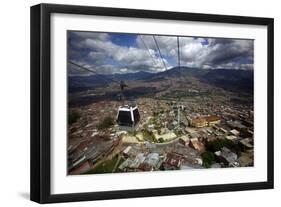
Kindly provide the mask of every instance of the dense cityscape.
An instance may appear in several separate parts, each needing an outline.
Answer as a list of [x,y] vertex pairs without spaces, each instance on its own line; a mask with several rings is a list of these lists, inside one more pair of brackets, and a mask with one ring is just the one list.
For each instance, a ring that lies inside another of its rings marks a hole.
[[69,174],[97,173],[130,172],[164,170],[191,169],[237,167],[253,166],[254,157],[253,150],[253,109],[247,106],[240,104],[233,106],[232,104],[226,105],[217,104],[210,101],[197,101],[180,102],[146,98],[140,98],[138,101],[138,107],[141,117],[139,122],[136,127],[129,129],[123,129],[115,122],[118,107],[121,102],[115,101],[102,101],[77,109],[71,109],[72,116],[79,116],[78,120],[70,125],[69,129],[68,158],[68,168]]

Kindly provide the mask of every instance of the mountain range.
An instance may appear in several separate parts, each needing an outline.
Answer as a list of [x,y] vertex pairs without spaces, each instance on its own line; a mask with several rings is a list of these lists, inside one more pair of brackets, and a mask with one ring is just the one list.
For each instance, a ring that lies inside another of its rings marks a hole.
[[185,81],[188,83],[188,79],[194,78],[203,83],[222,88],[226,90],[239,92],[240,91],[249,93],[253,93],[254,83],[254,75],[252,70],[225,69],[205,69],[185,67],[175,67],[169,70],[157,73],[151,73],[142,71],[134,73],[118,74],[107,75],[103,74],[101,75],[79,76],[68,76],[68,86],[69,92],[84,91],[82,90],[92,89],[96,87],[100,87],[108,85],[114,82],[120,82],[121,80],[128,81],[145,82],[149,87],[149,83],[171,79],[175,80],[180,79]]

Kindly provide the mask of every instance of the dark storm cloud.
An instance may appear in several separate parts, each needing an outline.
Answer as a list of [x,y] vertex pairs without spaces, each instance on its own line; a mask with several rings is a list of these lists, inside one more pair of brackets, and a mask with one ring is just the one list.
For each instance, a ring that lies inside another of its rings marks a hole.
[[212,65],[217,65],[225,63],[233,62],[237,63],[251,63],[253,60],[253,42],[250,40],[241,40],[221,39],[213,39],[210,44],[209,47],[214,48],[213,51],[207,59]]

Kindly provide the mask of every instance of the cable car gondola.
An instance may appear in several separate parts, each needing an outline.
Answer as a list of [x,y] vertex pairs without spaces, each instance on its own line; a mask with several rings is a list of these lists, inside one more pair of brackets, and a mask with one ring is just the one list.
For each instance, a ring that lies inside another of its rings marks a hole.
[[138,123],[140,119],[140,116],[138,108],[136,105],[132,106],[133,105],[126,105],[124,106],[120,106],[118,110],[117,118],[117,122],[119,126],[130,127],[135,127]]
[[125,105],[124,102],[125,96],[123,92],[124,92],[125,87],[129,87],[128,86],[123,79],[120,83],[120,87],[122,95],[123,105],[118,108],[117,117],[116,121],[121,128],[131,127],[135,127],[138,123],[140,119],[140,115],[139,113],[138,106],[134,103],[135,104],[131,103],[130,105]]

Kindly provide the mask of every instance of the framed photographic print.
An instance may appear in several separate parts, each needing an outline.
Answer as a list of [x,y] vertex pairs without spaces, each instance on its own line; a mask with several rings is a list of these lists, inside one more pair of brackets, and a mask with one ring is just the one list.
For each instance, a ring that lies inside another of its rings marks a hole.
[[41,203],[63,202],[186,194],[273,188],[273,19],[269,18],[234,16],[126,9],[47,4],[41,4],[31,7],[31,200]]

